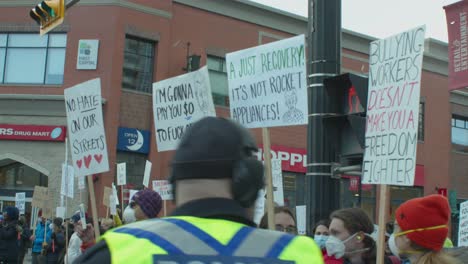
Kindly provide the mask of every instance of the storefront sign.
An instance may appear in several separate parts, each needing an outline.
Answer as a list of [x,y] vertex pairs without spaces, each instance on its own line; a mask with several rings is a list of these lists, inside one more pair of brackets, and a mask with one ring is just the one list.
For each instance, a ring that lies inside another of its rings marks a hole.
[[76,68],[79,70],[93,70],[97,69],[98,56],[99,40],[91,40],[81,39],[80,41],[79,39],[79,44],[77,58],[77,64]]
[[119,150],[131,152],[135,152],[147,154],[149,153],[150,143],[150,131],[144,130],[140,130],[133,128],[118,127],[118,142],[117,149]]
[[35,141],[59,141],[63,142],[65,140],[66,132],[66,127],[64,126],[33,125],[24,125],[4,124],[0,124],[0,140],[12,140]]
[[[288,171],[295,172],[306,173],[307,169],[307,153],[306,149],[293,148],[284,146],[273,145],[271,148],[271,153],[272,159],[278,159],[282,161],[282,171]],[[258,160],[263,160],[264,156],[261,144],[257,153],[256,153]]]

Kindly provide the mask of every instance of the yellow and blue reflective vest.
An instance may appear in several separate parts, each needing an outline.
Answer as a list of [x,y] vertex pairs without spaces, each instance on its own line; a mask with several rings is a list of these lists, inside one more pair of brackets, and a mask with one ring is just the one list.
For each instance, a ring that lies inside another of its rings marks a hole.
[[320,250],[313,240],[304,236],[294,236],[284,233],[254,228],[240,223],[224,220],[182,216],[157,219],[153,219],[134,223],[106,232],[102,237],[105,241],[110,251],[112,263],[166,263],[170,264],[189,263],[236,263],[241,264],[288,263],[308,264],[312,263],[323,264],[323,258]]

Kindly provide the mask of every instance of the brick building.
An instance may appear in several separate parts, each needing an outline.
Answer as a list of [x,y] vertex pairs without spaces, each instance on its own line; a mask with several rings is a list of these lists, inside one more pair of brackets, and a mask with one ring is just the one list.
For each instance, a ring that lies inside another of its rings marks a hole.
[[[200,65],[208,65],[217,115],[229,116],[225,54],[234,51],[307,32],[307,19],[302,17],[244,0],[235,1],[223,0],[192,1],[186,0],[84,0],[67,11],[64,24],[47,36],[38,37],[38,28],[28,16],[29,10],[38,2],[30,0],[0,1],[0,9],[3,15],[0,19],[0,129],[13,125],[38,125],[50,130],[66,125],[63,90],[74,85],[97,77],[101,78],[104,118],[111,171],[98,175],[95,184],[97,202],[102,200],[103,188],[115,180],[116,163],[127,162],[127,188],[141,188],[146,159],[152,162],[151,180],[165,179],[173,152],[157,152],[152,114],[151,83],[185,73],[188,57],[196,60],[200,55]],[[468,163],[468,93],[467,89],[449,93],[447,77],[447,44],[431,39],[427,39],[422,79],[420,126],[417,160],[417,179],[414,187],[391,187],[392,210],[405,199],[439,192],[456,193],[459,202],[468,198]],[[34,184],[48,186],[54,195],[54,202],[58,205],[61,176],[61,164],[65,158],[65,141],[38,138],[25,140],[11,139],[7,140],[0,137],[0,199],[4,205],[13,203],[15,192],[25,191],[29,202]],[[270,129],[274,154],[283,160],[285,203],[292,207],[304,203],[305,158],[307,126]],[[368,71],[368,45],[374,38],[344,29],[342,36],[342,71],[366,75]],[[378,195],[375,186],[361,186],[357,177],[342,178],[342,206],[361,206],[375,218]],[[99,40],[96,69],[84,70],[77,67],[81,40]],[[145,141],[141,148],[133,148],[125,134],[142,135]],[[71,213],[81,201],[86,203],[86,195],[76,191],[74,199],[69,200]],[[261,130],[254,129],[257,140],[261,144]]]

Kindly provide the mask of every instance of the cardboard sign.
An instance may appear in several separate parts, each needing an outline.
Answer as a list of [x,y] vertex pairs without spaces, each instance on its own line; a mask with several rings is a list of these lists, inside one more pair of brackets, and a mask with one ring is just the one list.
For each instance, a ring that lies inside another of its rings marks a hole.
[[70,140],[71,150],[74,169],[75,174],[79,176],[85,176],[109,171],[109,165],[107,151],[106,136],[104,126],[102,111],[102,104],[100,79],[98,78],[77,85],[64,91],[65,99],[65,106],[67,115],[68,133]]
[[63,195],[73,199],[74,197],[74,171],[73,166],[65,165],[67,164],[62,164],[62,169],[61,190],[61,195]]
[[155,191],[161,196],[162,200],[173,200],[172,185],[166,180],[156,180],[152,182],[153,186],[153,190]]
[[120,163],[118,164],[117,165],[117,186],[126,185],[126,163]]
[[42,209],[42,217],[46,218],[47,219],[53,219],[55,214],[56,214],[56,210],[54,206],[54,199],[53,199],[51,194],[50,193],[45,201],[44,199],[44,205]]
[[26,194],[25,192],[20,192],[22,193],[16,193],[15,198],[15,207],[17,207],[19,211],[20,214],[24,214],[25,212]]
[[257,128],[298,125],[308,124],[307,86],[306,77],[307,76],[305,58],[305,35],[298,36],[251,48],[227,54],[226,60],[228,79],[231,118],[249,128]]
[[147,160],[145,166],[144,177],[143,181],[143,185],[148,188],[149,184],[150,176],[152,165],[152,163],[151,162]]
[[458,240],[458,245],[459,247],[464,246],[468,246],[468,201],[466,201],[460,204],[459,229]]
[[35,186],[34,189],[32,203],[32,207],[41,208],[45,207],[44,206],[45,201],[48,199],[48,189],[47,187]]
[[305,235],[306,233],[306,206],[304,205],[300,205],[302,206],[296,206],[296,215],[297,225],[298,235]]
[[179,141],[188,127],[193,123],[204,117],[211,116],[216,116],[211,90],[207,67],[205,66],[199,70],[158,82],[153,84],[153,104],[155,131],[158,152],[176,149]]
[[406,186],[413,186],[415,177],[418,134],[418,125],[422,61],[424,54],[424,47],[425,25],[388,38],[371,42],[370,46],[369,71],[369,84],[367,106],[365,145],[362,184],[386,184]]
[[109,200],[113,193],[113,192],[112,188],[105,186],[104,188],[103,201],[103,205],[107,206],[105,207],[110,207],[110,200]]

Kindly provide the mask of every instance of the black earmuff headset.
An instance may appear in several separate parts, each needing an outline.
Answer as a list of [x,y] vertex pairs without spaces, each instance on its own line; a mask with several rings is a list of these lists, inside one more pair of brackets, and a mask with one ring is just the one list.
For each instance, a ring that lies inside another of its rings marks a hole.
[[[233,197],[242,207],[247,208],[252,207],[257,198],[258,191],[264,187],[264,171],[262,162],[258,161],[253,153],[259,150],[252,136],[248,130],[235,122],[223,118],[219,118],[231,123],[231,126],[235,129],[240,142],[238,150],[239,152],[239,159],[232,161],[232,165],[228,165],[225,160],[221,161],[212,160],[208,161],[200,161],[200,162],[220,163],[224,162],[228,166],[232,166],[232,193]],[[177,178],[173,173],[175,167],[179,166],[183,166],[189,163],[196,163],[196,161],[186,161],[182,162],[173,162],[172,165],[173,168],[169,180],[172,185],[174,197],[175,199],[176,191],[176,182]]]

